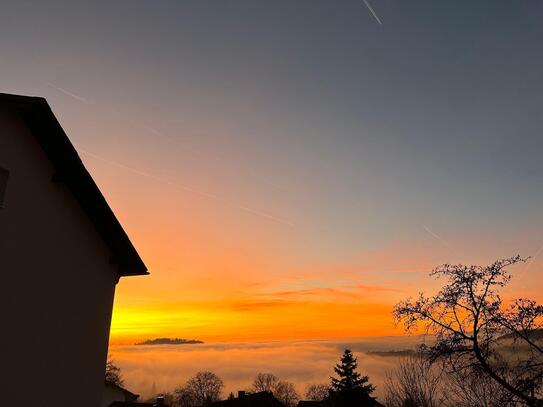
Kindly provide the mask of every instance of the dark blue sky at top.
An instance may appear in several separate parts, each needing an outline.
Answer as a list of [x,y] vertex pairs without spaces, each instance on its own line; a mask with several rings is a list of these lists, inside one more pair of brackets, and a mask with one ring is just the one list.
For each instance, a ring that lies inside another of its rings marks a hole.
[[[136,163],[155,170],[207,171],[195,158],[183,157],[186,168],[176,167],[176,158],[183,154],[167,145],[147,145],[139,138],[140,148],[128,153],[102,135],[91,136],[93,126],[102,131],[96,104],[129,116],[144,117],[153,127],[209,156],[220,155],[223,163],[253,176],[234,181],[219,173],[205,188],[239,196],[242,201],[281,214],[310,230],[324,231],[329,237],[316,245],[363,246],[371,239],[423,233],[421,224],[452,234],[463,228],[499,232],[524,228],[541,219],[543,203],[542,127],[543,123],[543,3],[539,1],[466,1],[370,0],[383,25],[379,25],[361,0],[145,1],[73,2],[16,1],[3,3],[0,18],[0,85],[5,92],[45,95],[60,112],[74,139],[111,159]],[[94,102],[87,107],[44,83],[52,83]],[[183,133],[184,126],[201,130],[197,137]],[[269,190],[269,185],[281,186],[281,194]],[[219,186],[227,182],[234,185],[226,192]],[[85,109],[92,111],[93,118],[86,117]]]

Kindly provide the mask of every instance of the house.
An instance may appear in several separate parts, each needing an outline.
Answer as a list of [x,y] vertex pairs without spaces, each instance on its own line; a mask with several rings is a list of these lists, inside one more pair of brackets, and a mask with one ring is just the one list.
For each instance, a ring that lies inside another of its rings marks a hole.
[[103,394],[102,398],[101,407],[108,407],[114,402],[127,402],[131,403],[135,402],[140,396],[131,392],[117,384],[109,380],[105,380],[104,383]]
[[210,407],[285,407],[279,400],[277,400],[271,392],[265,391],[254,393],[245,393],[245,391],[238,391],[238,397],[232,397],[225,400],[219,401],[211,404]]
[[120,277],[147,274],[147,269],[46,102],[43,98],[0,94],[0,270],[2,274],[0,305],[2,312],[2,334],[0,338],[2,353],[2,404],[8,406],[66,406],[98,407],[102,399],[110,324],[115,287]]
[[300,400],[297,405],[297,407],[324,407],[325,405],[326,404],[322,401],[304,400]]

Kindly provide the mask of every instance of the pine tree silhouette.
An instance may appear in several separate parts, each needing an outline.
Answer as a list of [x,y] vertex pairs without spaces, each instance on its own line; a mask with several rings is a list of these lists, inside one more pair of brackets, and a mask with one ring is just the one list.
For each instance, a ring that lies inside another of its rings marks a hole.
[[340,359],[340,364],[337,364],[334,369],[339,378],[335,378],[331,377],[331,383],[332,387],[335,392],[341,392],[356,389],[368,395],[372,393],[375,389],[375,388],[372,384],[368,383],[368,376],[361,376],[356,370],[358,365],[356,356],[354,357],[350,349],[346,349]]

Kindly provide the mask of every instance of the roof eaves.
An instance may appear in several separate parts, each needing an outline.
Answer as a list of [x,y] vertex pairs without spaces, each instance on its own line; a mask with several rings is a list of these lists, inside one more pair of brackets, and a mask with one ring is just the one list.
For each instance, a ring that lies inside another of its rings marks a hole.
[[0,103],[6,103],[17,111],[51,161],[56,171],[55,180],[64,183],[70,190],[94,225],[97,231],[112,252],[111,262],[118,265],[118,272],[120,276],[126,276],[145,275],[149,274],[145,265],[96,184],[86,169],[77,152],[59,123],[47,102],[44,98],[13,95],[0,94]]

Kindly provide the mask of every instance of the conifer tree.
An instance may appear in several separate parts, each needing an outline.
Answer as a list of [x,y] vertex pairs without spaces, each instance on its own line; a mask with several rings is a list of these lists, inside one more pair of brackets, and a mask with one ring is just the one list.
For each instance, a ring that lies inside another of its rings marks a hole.
[[372,384],[368,383],[368,376],[361,376],[356,370],[358,365],[356,356],[354,357],[350,349],[346,349],[340,359],[340,363],[335,366],[334,370],[339,377],[340,378],[335,378],[331,377],[331,383],[332,387],[335,392],[341,392],[356,389],[368,395],[372,393],[375,389],[375,388]]

